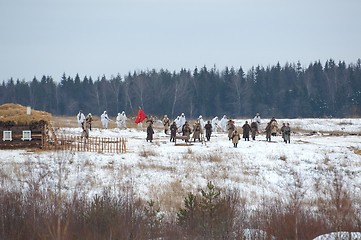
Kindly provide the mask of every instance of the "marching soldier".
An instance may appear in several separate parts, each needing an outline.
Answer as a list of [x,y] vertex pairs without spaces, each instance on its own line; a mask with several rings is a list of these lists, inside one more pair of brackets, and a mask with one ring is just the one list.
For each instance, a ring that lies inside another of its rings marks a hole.
[[210,121],[209,120],[205,126],[206,131],[206,135],[207,141],[210,141],[210,139],[212,131],[212,125]]
[[170,140],[171,142],[175,142],[175,139],[177,131],[177,126],[175,120],[170,127],[171,135]]
[[243,126],[242,125],[243,131],[243,139],[244,137],[245,141],[249,141],[249,133],[251,130],[251,128],[249,124],[248,125],[248,121],[247,120]]
[[234,121],[233,121],[231,117],[227,122],[228,136],[229,140],[231,140],[232,135],[235,129]]
[[231,138],[232,136],[232,142],[234,146],[234,148],[237,148],[238,143],[240,139],[240,135],[237,130],[236,128],[234,131],[234,133],[233,131]]
[[201,126],[198,120],[197,120],[194,125],[193,128],[193,138],[195,143],[196,139],[198,139],[200,143],[201,141],[200,136],[201,130]]
[[164,117],[162,121],[162,122],[164,126],[164,133],[167,134],[169,129],[170,123],[170,119],[166,116],[168,115],[164,115]]

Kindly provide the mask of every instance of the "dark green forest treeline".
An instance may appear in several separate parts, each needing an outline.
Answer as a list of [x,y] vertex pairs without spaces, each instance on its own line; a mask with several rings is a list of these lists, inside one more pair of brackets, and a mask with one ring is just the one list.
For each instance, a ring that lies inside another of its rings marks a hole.
[[166,70],[155,70],[130,73],[123,78],[119,75],[115,77],[94,79],[86,76],[81,80],[78,74],[73,78],[64,74],[61,79],[54,79],[50,76],[44,76],[40,79],[34,78],[31,82],[11,79],[0,84],[0,104],[9,103],[16,103],[49,112],[55,115],[76,115],[81,108],[86,113],[90,112],[94,115],[99,115],[106,109],[111,117],[124,110],[128,114],[136,114],[140,106],[147,114],[160,115],[167,114],[173,118],[184,112],[188,118],[194,118],[201,114],[208,118],[225,114],[231,117],[251,117],[258,111],[264,118],[273,116],[285,118],[306,117],[346,117],[360,114],[361,92],[361,58],[355,63],[347,65],[342,61],[337,63],[333,60],[328,60],[323,66],[319,60],[311,64],[306,68],[301,67],[301,63],[270,66],[265,68],[260,66],[253,67],[245,73],[242,68],[226,68],[220,71],[215,68],[196,68],[192,71],[183,69],[178,72],[170,72]]

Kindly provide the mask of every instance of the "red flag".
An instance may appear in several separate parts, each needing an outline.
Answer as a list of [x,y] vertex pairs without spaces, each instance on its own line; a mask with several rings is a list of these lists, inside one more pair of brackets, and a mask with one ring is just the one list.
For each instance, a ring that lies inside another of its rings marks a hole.
[[141,123],[146,117],[145,113],[141,110],[143,109],[139,109],[139,111],[135,121],[136,124]]

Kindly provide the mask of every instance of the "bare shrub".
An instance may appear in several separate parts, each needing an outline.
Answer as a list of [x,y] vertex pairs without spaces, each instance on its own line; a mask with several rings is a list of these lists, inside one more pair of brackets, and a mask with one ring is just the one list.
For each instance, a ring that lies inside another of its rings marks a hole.
[[336,231],[347,230],[351,230],[355,228],[359,219],[357,215],[357,207],[354,202],[357,202],[357,197],[355,197],[351,194],[352,190],[347,184],[342,173],[339,170],[333,169],[330,173],[329,179],[327,183],[327,188],[324,189],[323,192],[326,201],[320,202],[319,206],[320,212],[327,217],[329,224],[332,230]]
[[172,181],[157,188],[152,195],[152,198],[157,199],[158,199],[159,203],[161,206],[161,208],[167,211],[172,214],[176,212],[180,206],[182,200],[181,200],[184,193],[191,190],[189,186],[183,186],[181,179],[176,178]]

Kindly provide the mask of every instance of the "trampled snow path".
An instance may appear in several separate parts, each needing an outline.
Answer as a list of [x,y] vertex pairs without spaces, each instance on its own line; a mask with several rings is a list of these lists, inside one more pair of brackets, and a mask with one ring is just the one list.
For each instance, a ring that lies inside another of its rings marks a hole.
[[[345,132],[357,134],[361,132],[361,119],[285,119],[278,122],[288,122],[300,131],[291,136],[291,144],[284,144],[280,136],[274,137],[271,143],[265,141],[264,135],[258,135],[256,141],[241,141],[235,150],[227,138],[226,133],[215,133],[207,145],[197,142],[190,146],[177,146],[169,142],[169,136],[164,134],[161,129],[156,129],[154,143],[145,142],[145,130],[132,129],[120,130],[115,128],[106,130],[98,129],[91,130],[91,136],[114,137],[124,137],[128,139],[126,154],[95,153],[83,152],[57,152],[47,151],[31,152],[24,150],[1,150],[1,179],[3,186],[22,189],[38,182],[41,188],[56,190],[58,179],[57,173],[59,159],[65,159],[64,164],[65,168],[63,190],[69,193],[76,191],[92,196],[103,192],[104,188],[114,192],[120,191],[131,184],[135,194],[145,200],[151,199],[171,207],[168,211],[177,210],[188,191],[197,193],[200,188],[205,188],[208,181],[212,181],[217,187],[228,189],[238,189],[247,200],[249,207],[255,206],[265,198],[279,198],[294,190],[305,192],[305,199],[312,201],[315,195],[315,184],[321,188],[328,185],[335,169],[341,173],[349,188],[356,196],[361,194],[361,155],[355,153],[355,150],[361,150],[361,137],[356,135],[334,136],[326,133],[310,135],[309,132]],[[57,132],[67,135],[80,135],[80,128],[60,128]],[[301,180],[302,188],[297,188],[294,183],[297,175]],[[244,120],[236,119],[236,125],[240,127]]]

